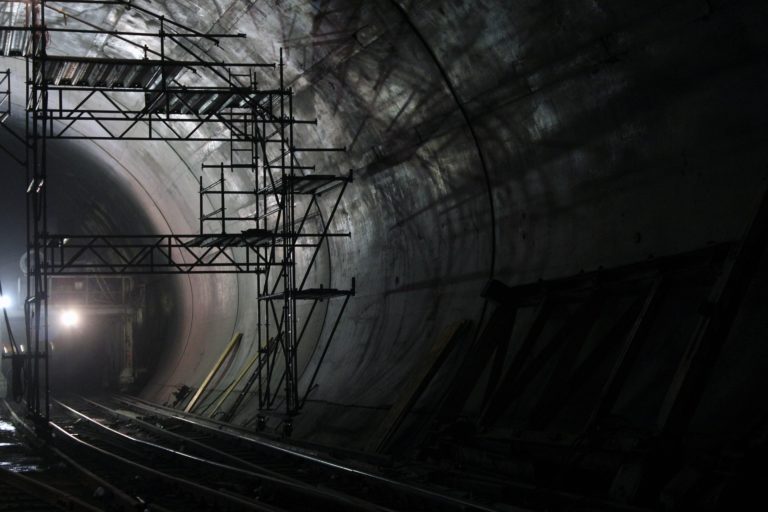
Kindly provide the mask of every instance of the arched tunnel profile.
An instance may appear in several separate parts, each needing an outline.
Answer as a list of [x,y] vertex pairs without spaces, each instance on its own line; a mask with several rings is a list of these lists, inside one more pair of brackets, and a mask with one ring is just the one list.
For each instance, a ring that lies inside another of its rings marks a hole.
[[[0,2],[0,71],[0,167],[3,378],[8,414],[53,436],[52,446],[77,425],[56,430],[59,416],[91,400],[123,417],[119,431],[138,418],[182,435],[169,421],[214,428],[325,461],[329,474],[347,466],[370,472],[373,483],[337,478],[335,485],[298,470],[289,477],[310,495],[304,509],[262,483],[259,510],[733,510],[749,505],[768,481],[764,459],[768,438],[768,312],[766,248],[768,241],[768,4],[759,0],[463,0],[270,0],[50,1]],[[242,490],[219,483],[200,510],[251,510],[245,497],[228,509],[215,500]],[[94,483],[103,495],[135,500],[158,490],[119,491]],[[201,449],[241,447],[238,441],[195,437]],[[53,470],[37,468],[38,482]]]

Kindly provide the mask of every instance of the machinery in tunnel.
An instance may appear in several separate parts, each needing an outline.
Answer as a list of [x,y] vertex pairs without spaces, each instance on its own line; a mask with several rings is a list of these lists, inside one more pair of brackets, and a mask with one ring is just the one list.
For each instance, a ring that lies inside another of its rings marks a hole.
[[[8,344],[7,380],[26,381],[20,398],[38,418],[48,414],[46,365],[50,354],[52,390],[124,391],[189,418],[375,461],[399,461],[430,484],[496,505],[537,510],[720,509],[746,501],[768,478],[759,463],[765,449],[766,323],[765,83],[766,9],[760,1],[444,1],[122,2],[51,2],[3,2],[0,52],[10,71],[0,76],[3,172],[14,175],[4,193],[26,202],[28,231],[13,235],[13,265],[0,266],[3,288],[17,291],[8,322],[26,353]],[[19,254],[27,254],[26,276],[18,268]]]

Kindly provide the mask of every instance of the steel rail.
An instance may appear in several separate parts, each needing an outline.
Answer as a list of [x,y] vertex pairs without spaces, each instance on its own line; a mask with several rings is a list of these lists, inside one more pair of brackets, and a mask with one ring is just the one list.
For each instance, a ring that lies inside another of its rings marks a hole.
[[[99,512],[101,509],[87,503],[67,492],[29,477],[23,474],[0,467],[0,483],[4,484],[29,497],[36,500],[47,508],[61,510],[67,510],[75,512]],[[15,504],[15,500],[9,498],[7,492],[2,492],[3,501],[2,510],[14,510],[7,508],[7,503]]]
[[[319,499],[331,501],[337,505],[342,504],[354,507],[355,510],[362,510],[376,512],[395,512],[390,509],[373,504],[354,497],[320,489],[275,473],[257,472],[222,463],[173,449],[156,443],[131,436],[112,428],[60,401],[54,399],[54,402],[75,416],[84,420],[111,434],[131,442],[169,453],[175,456],[192,462],[204,464],[223,470],[228,471],[252,478],[261,479],[275,485]],[[100,405],[99,407],[109,410],[109,408]],[[192,442],[192,439],[184,438],[188,442]],[[239,459],[243,463],[247,462]]]
[[65,428],[52,421],[48,423],[56,434],[71,442],[75,445],[100,455],[113,461],[132,468],[144,473],[176,484],[182,487],[235,504],[249,510],[256,510],[262,512],[285,512],[284,510],[271,506],[244,499],[203,485],[183,478],[174,476],[128,459],[85,441],[70,433]]
[[[50,451],[85,477],[89,481],[108,490],[112,495],[118,499],[123,506],[125,510],[136,510],[142,503],[134,496],[132,496],[110,482],[90,471],[53,446],[48,445],[47,447]],[[29,436],[33,439],[37,439],[37,433],[22,419],[18,416],[16,412],[6,400],[2,400],[4,405],[11,415],[14,423],[25,431],[27,436]],[[171,512],[161,507],[153,506],[150,509],[156,512]]]
[[462,510],[471,511],[496,512],[496,510],[477,503],[454,497],[445,495],[435,491],[404,482],[379,475],[365,470],[344,465],[340,463],[323,458],[307,450],[268,440],[258,436],[240,431],[229,425],[210,420],[205,420],[192,414],[188,414],[144,401],[133,397],[118,396],[114,398],[129,405],[151,411],[162,416],[191,424],[203,429],[225,434],[234,438],[256,444],[263,448],[288,457],[299,459],[326,468],[372,481],[397,490]]

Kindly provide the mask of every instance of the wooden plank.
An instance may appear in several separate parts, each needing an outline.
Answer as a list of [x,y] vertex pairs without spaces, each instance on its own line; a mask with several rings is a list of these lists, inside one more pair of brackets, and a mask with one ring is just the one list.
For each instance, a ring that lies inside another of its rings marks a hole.
[[540,396],[533,408],[528,419],[529,426],[535,430],[542,429],[546,426],[556,411],[560,397],[566,388],[573,370],[575,361],[602,311],[606,298],[602,290],[598,289],[587,301],[579,311],[578,316],[564,326],[560,333],[559,342],[561,346],[557,351],[555,366],[549,374]]
[[743,237],[742,244],[727,257],[721,276],[713,288],[702,310],[698,325],[690,339],[661,407],[657,421],[657,428],[663,435],[678,434],[685,431],[699,403],[710,373],[727,338],[745,295],[760,264],[768,242],[768,189],[763,194],[760,204]]
[[[567,403],[587,379],[597,371],[611,352],[611,347],[620,342],[620,347],[608,379],[608,383],[604,384],[599,400],[605,396],[609,400],[604,404],[610,407],[615,397],[610,390],[615,388],[616,394],[623,382],[626,370],[636,353],[636,348],[643,336],[657,302],[659,284],[662,278],[658,277],[652,284],[649,291],[636,297],[607,333],[600,338],[593,346],[582,362],[575,366],[566,383],[551,397],[548,405],[533,412],[532,417],[539,416],[537,421],[544,422],[551,420],[557,409]],[[594,415],[594,411],[590,416],[590,421]]]
[[[558,354],[573,332],[578,329],[579,324],[586,323],[591,328],[595,313],[594,309],[599,308],[602,297],[597,291],[593,291],[584,303],[580,304],[575,311],[568,316],[560,327],[538,353],[527,358],[520,368],[513,373],[508,370],[508,381],[497,390],[493,405],[494,409],[487,412],[487,416],[484,420],[487,425],[498,419],[525,390],[530,383],[543,369],[549,361]],[[542,315],[542,321],[545,321],[548,315]],[[543,325],[533,326],[543,330]],[[539,332],[535,335],[538,339]],[[562,356],[558,360],[562,360]]]
[[472,323],[468,320],[451,325],[437,339],[419,366],[415,370],[403,388],[398,399],[390,409],[373,438],[370,448],[378,452],[385,450],[391,442],[393,437],[412,408],[421,396],[458,340],[466,333]]
[[238,384],[240,383],[247,373],[257,361],[259,357],[258,353],[255,357],[254,355],[243,368],[239,374],[225,390],[220,398],[216,402],[211,413],[208,416],[212,418],[220,408]]
[[520,346],[514,354],[513,358],[504,376],[492,394],[488,396],[481,415],[480,422],[481,426],[486,427],[495,422],[507,407],[507,398],[511,395],[516,379],[519,375],[525,363],[531,355],[534,346],[546,325],[551,309],[551,302],[548,297],[544,297],[537,307],[531,324]]
[[641,344],[646,335],[662,297],[664,282],[663,277],[659,277],[654,281],[645,298],[641,309],[634,321],[630,330],[624,338],[620,351],[616,358],[610,374],[603,386],[593,411],[585,427],[585,431],[590,430],[598,420],[610,411],[622,387]]
[[517,306],[508,304],[499,304],[488,320],[480,335],[465,355],[463,362],[456,374],[435,415],[438,423],[450,422],[460,414],[477,385],[492,356],[494,351],[499,344],[508,342],[515,324],[517,315]]
[[233,337],[206,377],[201,385],[183,411],[188,413],[192,411],[197,404],[200,398],[207,389],[211,381],[223,364],[224,362],[238,344],[242,338],[242,333],[236,333]]

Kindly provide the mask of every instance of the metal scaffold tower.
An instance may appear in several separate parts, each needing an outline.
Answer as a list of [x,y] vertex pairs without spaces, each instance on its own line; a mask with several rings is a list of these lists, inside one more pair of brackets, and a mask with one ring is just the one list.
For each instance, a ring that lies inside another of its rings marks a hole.
[[[131,1],[49,1],[1,2],[0,54],[26,58],[26,127],[28,296],[26,306],[28,352],[23,358],[27,407],[34,416],[47,421],[49,402],[48,367],[48,289],[51,276],[72,275],[192,274],[203,273],[254,274],[259,296],[252,313],[257,316],[258,364],[223,416],[228,422],[256,385],[260,410],[266,413],[280,407],[290,419],[299,412],[313,384],[322,356],[304,393],[300,392],[297,353],[319,302],[338,297],[344,298],[324,343],[327,351],[354,288],[338,289],[312,278],[320,249],[333,238],[350,236],[332,231],[333,220],[353,174],[320,173],[305,161],[305,154],[344,149],[296,146],[296,125],[317,123],[293,117],[293,90],[286,82],[282,50],[278,63],[223,62],[209,58],[199,43],[219,44],[221,39],[246,37],[242,34],[202,33],[161,16]],[[143,141],[219,142],[225,146],[229,161],[204,164],[199,181],[199,233],[186,234],[140,234],[81,235],[48,232],[47,196],[56,179],[49,180],[48,141],[64,139]],[[52,40],[83,34],[118,39],[121,47],[135,50],[130,57],[82,57],[50,51]],[[68,10],[73,4],[107,5],[143,17],[150,30],[136,31],[98,26]],[[275,82],[270,88],[259,88],[258,82]],[[243,206],[232,213],[231,202]],[[309,305],[298,313],[302,301]]]
[[[214,171],[214,180],[207,184],[201,174],[199,190],[201,245],[224,244],[244,236],[257,250],[257,258],[266,270],[257,275],[259,295],[257,314],[259,329],[259,357],[257,369],[237,396],[233,405],[223,415],[224,420],[230,420],[257,382],[260,410],[273,410],[282,388],[286,414],[291,416],[298,412],[306,398],[299,393],[297,351],[318,302],[337,297],[345,297],[331,333],[331,339],[355,287],[346,290],[308,287],[308,279],[324,239],[348,234],[330,233],[330,227],[346,188],[352,181],[352,173],[341,175],[316,173],[315,166],[299,165],[298,152],[335,151],[339,149],[297,148],[294,142],[294,125],[315,122],[296,120],[293,115],[293,97],[291,89],[285,87],[283,55],[281,50],[278,66],[279,89],[261,92],[256,115],[240,124],[229,141],[229,161],[203,164],[203,171]],[[311,233],[307,231],[308,221],[318,209],[320,195],[330,196],[333,205],[329,214],[317,223],[321,230]],[[253,208],[245,215],[227,213],[227,199],[230,195],[245,199]],[[305,269],[298,268],[296,254],[301,249],[309,249],[311,255]],[[302,326],[298,324],[297,305],[305,300],[311,304]],[[205,211],[206,197],[213,197],[214,210]],[[227,186],[233,181],[248,184],[248,188]],[[252,74],[250,88],[257,90]],[[276,363],[280,353],[282,365]]]

